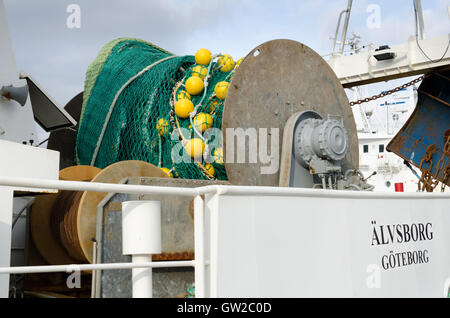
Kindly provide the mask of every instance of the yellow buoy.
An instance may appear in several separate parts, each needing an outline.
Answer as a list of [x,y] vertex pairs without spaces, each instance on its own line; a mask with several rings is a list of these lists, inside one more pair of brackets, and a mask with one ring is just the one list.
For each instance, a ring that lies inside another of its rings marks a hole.
[[212,127],[213,123],[213,119],[211,115],[204,113],[199,113],[194,117],[193,121],[194,127],[198,130],[202,132],[203,132]]
[[206,110],[211,113],[215,112],[216,109],[219,104],[219,101],[216,99],[212,99],[207,103],[206,108]]
[[167,133],[169,129],[169,124],[168,120],[164,119],[165,118],[160,118],[157,123],[156,125],[156,129],[157,129],[160,135],[163,135]]
[[199,138],[193,138],[188,141],[185,146],[185,149],[188,155],[192,158],[199,158],[202,156],[205,146],[204,142]]
[[232,57],[229,55],[226,54],[220,57],[219,58],[217,62],[219,67],[222,72],[227,72],[231,71],[234,67],[235,64]]
[[203,90],[204,86],[203,84],[203,80],[199,77],[195,76],[192,76],[188,78],[185,84],[186,90],[190,95],[196,95],[200,94]]
[[203,81],[206,76],[208,71],[208,70],[205,66],[201,65],[196,65],[192,70],[192,76],[196,76],[201,78]]
[[176,99],[177,101],[181,99],[188,99],[190,100],[191,98],[190,94],[185,91],[184,89],[179,89],[176,94]]
[[160,168],[163,172],[167,174],[170,178],[173,178],[173,174],[171,170],[167,168],[163,167],[161,168]]
[[208,50],[203,48],[203,49],[198,50],[195,55],[195,60],[196,64],[203,65],[207,65],[210,63],[212,56],[211,52]]
[[188,99],[181,99],[175,103],[175,112],[177,116],[184,119],[184,118],[188,118],[190,114],[194,109],[194,106],[192,102]]
[[220,147],[216,149],[215,149],[213,153],[213,159],[215,163],[223,165],[224,163],[223,149],[224,148]]
[[215,174],[215,170],[212,164],[208,163],[207,162],[204,166],[206,171],[212,176],[216,175]]
[[225,81],[222,81],[217,83],[214,89],[214,91],[219,99],[224,100],[226,96],[229,85],[229,83]]
[[[234,71],[239,67],[244,58],[240,58],[236,63],[234,69]],[[230,75],[229,79],[230,83],[233,77],[234,73],[234,72]]]
[[240,58],[236,63],[235,68],[238,68],[241,63],[242,62],[244,58]]

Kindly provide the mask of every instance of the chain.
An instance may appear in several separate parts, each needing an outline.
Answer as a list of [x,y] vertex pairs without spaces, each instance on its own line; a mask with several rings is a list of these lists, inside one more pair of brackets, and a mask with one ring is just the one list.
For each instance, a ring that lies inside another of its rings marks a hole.
[[[418,183],[418,190],[421,191],[433,192],[439,183],[438,176],[442,169],[443,171],[443,178],[441,181],[441,192],[445,192],[446,184],[450,177],[450,163],[444,169],[444,157],[450,153],[450,135],[448,135],[442,151],[442,155],[436,164],[436,172],[434,176],[431,171],[433,167],[432,155],[437,151],[436,146],[432,144],[427,147],[425,155],[421,161],[419,167],[422,172],[422,175]],[[428,168],[424,168],[424,163],[427,163]]]
[[441,181],[441,192],[444,192],[445,190],[446,185],[450,177],[450,164],[448,164],[444,169],[444,158],[446,155],[450,155],[450,133],[447,137],[446,143],[444,145],[441,158],[440,159],[437,164],[437,170],[436,175],[437,177],[439,173],[443,168],[443,178]]
[[[431,171],[433,167],[432,155],[436,152],[436,147],[433,143],[427,147],[426,152],[420,163],[419,168],[422,172],[422,176],[418,182],[418,190],[421,191],[427,190],[425,191],[430,192],[434,191],[435,186],[433,181],[433,177],[431,173]],[[428,168],[424,168],[424,163],[427,163]]]
[[446,183],[448,182],[450,175],[450,166],[447,166],[444,172],[444,176],[442,181],[441,184],[441,192],[444,192],[446,187]]
[[350,106],[354,106],[355,105],[364,103],[378,99],[388,95],[390,95],[401,90],[417,83],[421,81],[429,75],[425,74],[409,82],[397,87],[392,89],[370,97],[362,99],[352,102],[350,102]]

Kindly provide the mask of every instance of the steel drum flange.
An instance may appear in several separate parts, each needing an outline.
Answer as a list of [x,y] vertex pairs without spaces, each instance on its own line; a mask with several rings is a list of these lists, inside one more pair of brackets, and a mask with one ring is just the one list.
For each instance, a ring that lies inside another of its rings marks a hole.
[[[225,165],[229,181],[234,185],[279,186],[279,170],[272,174],[261,174],[261,168],[269,165],[258,160],[258,163],[248,163],[248,152],[246,156],[247,163],[232,163],[227,155],[227,129],[243,128],[244,132],[247,128],[254,128],[258,133],[260,128],[278,129],[278,158],[281,158],[283,129],[288,119],[295,113],[310,110],[318,112],[323,118],[327,118],[327,114],[341,117],[348,132],[349,142],[349,150],[343,161],[343,170],[358,168],[359,164],[357,133],[352,111],[344,89],[333,71],[326,61],[313,50],[301,43],[290,40],[281,39],[267,42],[257,47],[248,54],[237,69],[230,84],[224,106],[222,125],[223,139],[223,148],[226,160]],[[269,153],[271,148],[269,135],[267,148]]]

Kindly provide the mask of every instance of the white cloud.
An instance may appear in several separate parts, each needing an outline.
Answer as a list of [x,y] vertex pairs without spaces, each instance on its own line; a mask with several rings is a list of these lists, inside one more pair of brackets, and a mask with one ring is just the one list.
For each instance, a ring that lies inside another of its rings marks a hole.
[[[5,3],[18,66],[36,77],[49,92],[63,105],[83,89],[84,78],[87,67],[104,44],[117,37],[137,37],[154,43],[177,54],[194,54],[198,48],[207,47],[213,52],[229,53],[237,58],[245,55],[262,42],[278,38],[290,38],[304,43],[322,54],[330,52],[339,12],[346,8],[347,1],[309,0],[258,1],[254,0],[200,0],[184,1],[178,0],[128,1],[95,0],[42,0],[38,1],[24,0],[6,0]],[[355,32],[362,36],[362,43],[393,44],[405,42],[414,31],[412,1],[362,0],[354,2],[348,34]],[[448,0],[423,1],[426,34],[430,36],[449,32],[450,27],[447,12]],[[371,3],[379,3],[382,9],[382,24],[380,29],[368,29],[366,23],[367,15],[366,8]],[[67,29],[66,24],[66,5],[76,2],[81,8],[81,29]]]

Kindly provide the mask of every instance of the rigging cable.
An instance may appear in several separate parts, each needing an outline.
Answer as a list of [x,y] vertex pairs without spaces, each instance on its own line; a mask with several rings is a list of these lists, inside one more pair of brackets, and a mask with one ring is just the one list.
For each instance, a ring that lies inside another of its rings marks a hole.
[[450,45],[450,38],[448,41],[447,46],[444,53],[441,58],[440,58],[437,60],[433,60],[426,54],[422,48],[419,43],[418,36],[418,14],[415,1],[414,3],[413,1],[415,16],[415,27],[416,31],[415,33],[416,43],[418,47],[422,53],[429,61],[433,63],[437,63],[443,60],[447,53],[449,49]]

